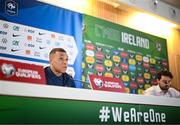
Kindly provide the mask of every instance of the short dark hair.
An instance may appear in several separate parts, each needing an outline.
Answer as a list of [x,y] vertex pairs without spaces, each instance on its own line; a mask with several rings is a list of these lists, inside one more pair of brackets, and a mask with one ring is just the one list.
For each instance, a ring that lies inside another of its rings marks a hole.
[[161,76],[167,76],[171,78],[172,80],[173,78],[173,76],[171,72],[167,70],[163,70],[159,72],[158,71],[157,78],[159,81],[161,78]]
[[65,52],[66,54],[66,51],[62,48],[54,48],[50,51],[49,55],[55,54],[57,52]]

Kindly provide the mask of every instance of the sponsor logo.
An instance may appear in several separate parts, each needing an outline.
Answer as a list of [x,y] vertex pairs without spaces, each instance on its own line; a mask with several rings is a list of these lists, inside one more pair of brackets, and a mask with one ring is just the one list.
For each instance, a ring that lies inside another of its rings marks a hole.
[[128,65],[123,63],[122,62],[121,66],[123,70],[128,70]]
[[0,31],[0,34],[5,35],[7,35],[7,32],[3,31]]
[[128,63],[128,59],[126,58],[121,58],[122,63]]
[[14,37],[17,37],[22,35],[16,34],[11,35]]
[[120,60],[121,60],[119,56],[115,56],[115,54],[112,59],[113,59],[114,62],[120,62]]
[[123,53],[122,51],[121,56],[125,58],[128,57],[128,53],[124,52]]
[[0,46],[0,50],[6,50],[7,48],[8,47]]
[[90,50],[86,50],[86,55],[92,57],[94,57],[94,51]]
[[94,50],[94,45],[89,43],[86,43],[86,49],[90,50]]
[[13,30],[15,31],[19,31],[20,27],[18,26],[13,26]]
[[140,55],[136,55],[135,57],[137,61],[142,61],[143,59],[144,58]]
[[26,55],[30,55],[31,53],[31,51],[29,50],[27,50],[25,51]]
[[51,38],[55,38],[55,34],[51,34]]
[[64,41],[64,37],[62,36],[58,36],[58,38],[59,40]]
[[148,63],[150,61],[148,57],[144,56],[143,59],[144,62]]
[[95,60],[93,57],[86,57],[86,62],[92,64],[94,64]]
[[143,64],[144,68],[148,69],[150,67],[149,63],[145,63]]
[[18,49],[11,49],[12,52],[20,51]]
[[150,68],[150,73],[154,75],[155,74],[157,73],[156,69],[154,68]]
[[103,87],[103,81],[101,79],[95,78],[94,77],[94,82],[97,87],[99,88]]
[[83,61],[82,64],[82,69],[84,69],[86,65]]
[[156,49],[159,51],[163,50],[162,49],[162,45],[160,43],[156,43]]
[[47,47],[43,47],[39,46],[39,49],[45,49]]
[[121,52],[117,50],[113,50],[113,54],[116,55],[117,55]]
[[111,73],[106,72],[104,75],[105,77],[109,77],[113,78],[113,74]]
[[138,77],[137,80],[137,81],[139,84],[143,84],[144,83],[144,79],[142,77]]
[[36,42],[42,43],[42,39],[40,38],[36,38]]
[[122,78],[123,82],[129,82],[130,79],[128,75],[122,75]]
[[156,64],[156,60],[154,58],[150,58],[150,63],[152,64]]
[[121,72],[121,70],[117,67],[114,68],[114,73],[116,74],[120,74]]
[[103,64],[103,61],[102,60],[98,60],[97,58],[96,63],[99,64]]
[[9,26],[7,23],[4,23],[3,26],[6,30]]
[[39,32],[39,35],[45,35],[45,33],[43,33]]
[[103,59],[104,56],[102,52],[97,52],[96,54],[96,58],[99,59]]
[[5,44],[9,41],[5,38],[2,38],[1,42],[4,44]]
[[14,40],[13,42],[12,40],[12,45],[17,46],[19,46],[19,41]]
[[55,42],[55,46],[60,46],[60,43],[59,42]]
[[105,58],[104,64],[105,66],[112,67],[113,63],[111,60],[106,60]]
[[152,79],[154,80],[151,80],[151,85],[157,85],[158,84],[156,79]]
[[40,52],[34,52],[34,56],[36,57],[40,57]]
[[51,41],[50,40],[46,40],[46,42],[49,46],[51,43]]
[[27,46],[28,47],[34,48],[36,46],[34,44],[28,43]]
[[4,77],[8,77],[6,78],[13,76],[15,72],[15,69],[13,65],[11,64],[9,64],[3,63],[1,67],[1,69],[2,73],[6,76]]
[[96,70],[99,72],[103,72],[104,71],[104,67],[102,65],[98,64],[96,66]]
[[132,89],[136,89],[138,87],[136,83],[132,81],[130,83],[130,88]]
[[13,0],[6,0],[5,5],[5,12],[10,15],[13,16],[13,15],[17,15],[18,11],[18,4]]
[[28,41],[32,41],[32,36],[29,36],[28,34],[27,39]]
[[35,31],[30,29],[25,29],[25,32],[31,33],[35,33]]
[[136,65],[136,63],[135,59],[129,59],[129,61],[128,61],[130,65]]
[[129,69],[131,72],[135,72],[136,70],[136,66],[132,65],[129,65]]
[[168,66],[168,63],[166,61],[162,61],[162,65],[166,67]]

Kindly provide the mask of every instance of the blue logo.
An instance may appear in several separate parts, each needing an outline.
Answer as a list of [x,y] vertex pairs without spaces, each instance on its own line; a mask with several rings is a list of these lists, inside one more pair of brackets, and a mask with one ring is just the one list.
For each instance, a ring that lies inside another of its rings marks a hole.
[[5,5],[5,12],[8,14],[14,16],[12,15],[17,15],[18,11],[18,4],[13,0],[6,0]]

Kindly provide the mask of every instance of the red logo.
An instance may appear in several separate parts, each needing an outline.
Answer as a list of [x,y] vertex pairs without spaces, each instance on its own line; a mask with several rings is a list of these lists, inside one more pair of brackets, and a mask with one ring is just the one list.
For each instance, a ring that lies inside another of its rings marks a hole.
[[40,66],[31,64],[16,62],[12,61],[2,60],[0,58],[0,69],[1,67],[0,74],[0,80],[15,81],[21,82],[25,82],[37,84],[45,84],[45,76],[43,66]]
[[90,82],[93,89],[96,90],[108,91],[117,92],[125,92],[125,88],[123,83],[122,82],[120,78],[113,78],[101,76],[99,76],[91,74],[92,75],[89,75]]

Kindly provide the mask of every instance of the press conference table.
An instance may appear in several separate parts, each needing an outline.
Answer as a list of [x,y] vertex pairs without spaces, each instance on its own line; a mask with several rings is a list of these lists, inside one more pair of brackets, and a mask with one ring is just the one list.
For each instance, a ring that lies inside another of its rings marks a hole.
[[57,124],[179,124],[180,122],[179,115],[180,117],[180,98],[176,98],[160,97],[139,95],[123,93],[108,92],[102,91],[73,88],[55,86],[32,84],[18,82],[0,81],[0,123],[31,123],[31,124],[35,123],[40,124],[40,123]]

